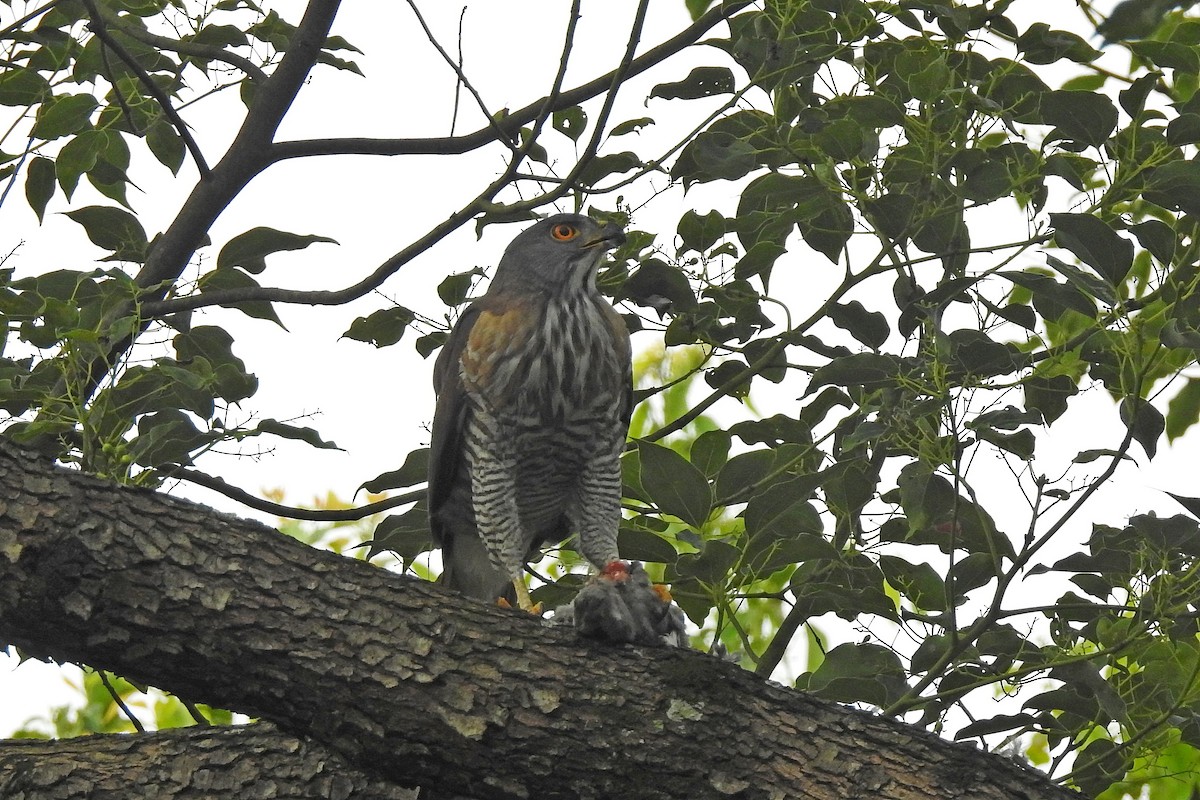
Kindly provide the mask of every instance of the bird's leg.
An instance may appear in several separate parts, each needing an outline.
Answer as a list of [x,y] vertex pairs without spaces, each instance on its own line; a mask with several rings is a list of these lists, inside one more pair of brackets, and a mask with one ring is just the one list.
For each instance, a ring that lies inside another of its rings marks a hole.
[[541,610],[540,605],[535,607],[531,600],[529,592],[523,577],[519,576],[512,581],[516,595],[518,606],[521,610],[531,613],[540,614]]
[[[541,609],[532,603],[521,572],[525,562],[524,538],[521,534],[521,522],[516,499],[517,458],[512,452],[510,439],[498,437],[487,439],[492,457],[471,461],[472,495],[476,522],[480,537],[494,566],[500,571],[510,573],[518,606],[523,611],[540,614]],[[502,597],[497,600],[501,606],[509,606],[508,601]]]
[[617,535],[621,518],[621,472],[619,456],[624,440],[623,433],[618,441],[615,437],[609,446],[594,455],[585,466],[572,504],[567,513],[578,537],[578,551],[601,573],[611,562],[618,561]]

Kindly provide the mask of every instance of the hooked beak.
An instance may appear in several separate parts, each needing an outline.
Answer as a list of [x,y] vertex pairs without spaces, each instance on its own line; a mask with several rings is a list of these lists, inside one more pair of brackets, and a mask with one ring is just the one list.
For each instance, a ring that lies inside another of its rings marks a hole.
[[582,246],[586,249],[601,247],[605,250],[613,249],[622,245],[626,242],[626,237],[623,231],[619,227],[612,223],[608,223],[601,230],[599,235],[585,242]]

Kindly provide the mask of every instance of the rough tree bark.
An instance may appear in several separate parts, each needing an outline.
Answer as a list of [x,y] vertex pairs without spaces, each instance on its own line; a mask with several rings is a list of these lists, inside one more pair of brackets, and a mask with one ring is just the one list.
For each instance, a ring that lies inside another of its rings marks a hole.
[[[440,588],[300,544],[268,528],[172,498],[57,469],[6,444],[0,446],[0,639],[35,656],[88,663],[202,702],[258,716],[396,784],[482,798],[849,798],[1060,798],[1073,796],[1030,769],[912,727],[799,694],[699,652],[600,645],[529,617],[449,595]],[[23,746],[0,745],[0,796],[5,779]],[[78,758],[88,758],[89,745],[112,747],[95,737],[83,741]]]
[[0,759],[0,796],[12,800],[137,800],[141,798],[179,800],[269,798],[326,798],[330,800],[415,800],[415,790],[401,788],[379,776],[356,768],[320,744],[288,735],[266,723],[238,727],[178,729],[151,734],[124,736],[108,735],[49,741],[23,740],[3,743]]

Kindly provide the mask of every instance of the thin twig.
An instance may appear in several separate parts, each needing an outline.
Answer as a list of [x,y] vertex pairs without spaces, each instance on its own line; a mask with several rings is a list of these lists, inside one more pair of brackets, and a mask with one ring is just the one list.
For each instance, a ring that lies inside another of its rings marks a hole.
[[455,107],[454,112],[457,116],[459,87],[464,87],[474,98],[478,106],[497,136],[497,140],[501,141],[511,149],[515,149],[510,133],[500,128],[494,114],[487,106],[484,100],[465,74],[460,63],[456,62],[437,40],[418,8],[414,0],[407,0],[408,4],[427,38],[442,58],[455,72],[458,78],[456,88]]
[[505,211],[510,213],[538,207],[554,201],[564,195],[574,187],[578,178],[594,158],[601,144],[607,120],[611,114],[619,88],[626,79],[640,40],[650,0],[641,0],[637,8],[624,55],[616,70],[611,73],[610,86],[596,121],[591,138],[572,169],[555,188],[531,200],[506,206]]
[[[465,15],[467,7],[464,5],[460,12],[458,23],[457,40],[457,71],[462,72],[464,65],[464,60],[463,39]],[[450,130],[450,136],[454,136],[460,104],[462,83],[456,81],[454,100]]]
[[207,178],[211,171],[198,145],[192,136],[186,124],[175,110],[169,97],[121,43],[113,38],[107,27],[106,23],[95,4],[95,0],[84,0],[91,20],[89,28],[101,41],[104,46],[112,50],[134,74],[150,96],[156,100],[163,112],[180,136],[193,159],[202,178]]
[[122,712],[128,719],[138,733],[145,733],[145,728],[136,716],[126,704],[117,692],[112,684],[109,680],[105,671],[101,670],[96,670],[104,686],[116,704]]
[[197,724],[202,727],[212,727],[211,721],[200,711],[196,705],[177,696],[177,698]]
[[19,29],[25,24],[48,12],[65,0],[51,0],[51,1],[37,8],[0,30],[0,37],[5,36]]

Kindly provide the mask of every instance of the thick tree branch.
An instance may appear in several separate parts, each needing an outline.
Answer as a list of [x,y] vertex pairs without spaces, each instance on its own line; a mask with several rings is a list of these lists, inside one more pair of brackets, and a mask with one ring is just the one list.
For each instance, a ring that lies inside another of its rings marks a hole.
[[[196,250],[203,244],[211,226],[228,205],[266,165],[265,155],[281,122],[317,58],[340,4],[339,0],[311,0],[277,68],[256,96],[253,104],[232,144],[218,163],[199,180],[173,221],[156,240],[134,282],[144,291],[140,301],[149,302],[164,297],[183,272]],[[86,402],[112,364],[117,363],[148,324],[148,319],[134,335],[109,343],[106,357],[95,358],[81,366],[79,403]],[[129,307],[114,310],[109,318],[116,319],[129,313]],[[55,393],[61,395],[66,392],[66,381],[61,381]]]
[[299,740],[266,723],[240,727],[179,729],[151,734],[98,736],[49,741],[23,740],[0,742],[0,796],[28,800],[155,800],[168,797],[174,800],[207,800],[214,798],[292,797],[359,798],[366,800],[413,800],[416,794],[349,764],[344,758],[309,740]]
[[48,466],[5,443],[0,446],[0,638],[35,656],[85,662],[215,705],[266,718],[396,782],[478,797],[809,798],[1064,798],[1072,796],[1032,770],[893,721],[847,709],[763,681],[735,666],[696,652],[603,646],[521,614],[451,596],[439,587],[308,547],[267,528],[173,499]]

